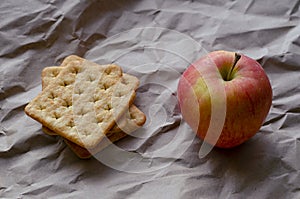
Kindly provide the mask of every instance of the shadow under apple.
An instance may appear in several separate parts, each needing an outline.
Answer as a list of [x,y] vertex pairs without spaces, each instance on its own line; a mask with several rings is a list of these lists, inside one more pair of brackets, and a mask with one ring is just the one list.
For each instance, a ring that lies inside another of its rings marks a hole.
[[[282,195],[282,189],[275,189],[286,179],[285,175],[290,172],[291,168],[284,160],[283,154],[277,152],[283,150],[277,148],[281,147],[277,145],[271,140],[261,135],[263,134],[258,134],[243,144],[230,149],[224,149],[214,148],[206,158],[207,160],[207,167],[209,168],[211,175],[219,179],[223,187],[229,187],[233,193],[239,193],[245,190],[249,191],[261,190],[263,186],[265,191],[272,189],[273,194],[280,191]],[[269,187],[270,182],[274,184],[273,186]]]

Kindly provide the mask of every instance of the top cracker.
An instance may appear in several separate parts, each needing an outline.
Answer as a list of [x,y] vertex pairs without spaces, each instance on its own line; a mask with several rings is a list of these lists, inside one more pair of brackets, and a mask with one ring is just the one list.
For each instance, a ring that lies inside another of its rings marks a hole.
[[85,148],[93,148],[98,144],[114,125],[116,120],[125,112],[132,103],[135,97],[134,86],[128,82],[124,81],[122,77],[122,71],[120,67],[114,64],[108,65],[99,65],[76,56],[70,56],[65,59],[66,66],[61,71],[38,96],[29,103],[25,108],[25,112],[31,117],[40,122],[45,126],[65,138]]

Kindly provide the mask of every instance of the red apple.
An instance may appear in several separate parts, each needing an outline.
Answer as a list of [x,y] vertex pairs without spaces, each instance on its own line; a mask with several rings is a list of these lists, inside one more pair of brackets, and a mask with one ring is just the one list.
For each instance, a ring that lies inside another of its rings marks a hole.
[[260,64],[256,61],[242,54],[224,51],[216,51],[210,53],[203,57],[187,68],[181,77],[178,86],[178,98],[181,111],[184,119],[198,136],[209,144],[222,148],[230,148],[241,144],[250,138],[258,132],[268,113],[272,102],[272,90],[269,79]]

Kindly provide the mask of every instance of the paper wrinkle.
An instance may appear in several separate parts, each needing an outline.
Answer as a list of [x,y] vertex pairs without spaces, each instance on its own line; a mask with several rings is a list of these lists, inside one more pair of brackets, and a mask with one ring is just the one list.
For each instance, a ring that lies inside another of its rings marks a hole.
[[[299,128],[300,120],[300,97],[299,48],[300,44],[299,1],[295,0],[281,1],[211,1],[168,1],[164,0],[148,1],[51,1],[45,2],[44,1],[6,1],[0,4],[0,59],[1,63],[0,74],[0,198],[208,198],[299,198],[300,136]],[[270,78],[273,90],[273,101],[271,110],[259,133],[244,144],[231,150],[215,149],[203,159],[198,159],[198,153],[202,142],[195,138],[184,154],[175,160],[168,166],[152,172],[135,174],[118,171],[108,167],[94,159],[80,160],[70,151],[59,137],[46,136],[41,129],[41,125],[25,115],[23,111],[25,105],[41,91],[41,71],[45,66],[58,65],[67,55],[76,54],[101,64],[114,62],[120,64],[124,71],[139,77],[142,83],[137,92],[136,105],[148,115],[144,128],[150,133],[141,138],[128,137],[116,144],[123,149],[144,155],[151,154],[154,160],[148,164],[165,163],[173,158],[173,153],[151,153],[166,145],[178,134],[186,135],[179,141],[175,141],[174,153],[184,144],[189,143],[192,133],[190,129],[178,130],[182,120],[176,100],[178,77],[188,65],[207,52],[193,46],[187,37],[194,38],[207,51],[224,49],[244,53],[260,62]],[[144,27],[154,27],[165,28],[150,31]],[[176,30],[179,34],[171,34],[166,29]],[[140,29],[129,33],[123,33],[133,28]],[[187,38],[178,40],[180,32]],[[154,122],[155,126],[150,126],[151,118]]]

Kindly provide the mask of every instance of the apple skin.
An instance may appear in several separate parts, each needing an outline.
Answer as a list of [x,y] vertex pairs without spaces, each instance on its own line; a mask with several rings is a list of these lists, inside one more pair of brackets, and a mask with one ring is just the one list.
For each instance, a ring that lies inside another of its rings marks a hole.
[[[256,134],[262,125],[270,109],[272,102],[272,90],[270,82],[266,74],[260,64],[256,61],[244,55],[226,51],[214,51],[201,58],[186,69],[180,78],[177,91],[179,104],[183,118],[197,135],[200,138],[210,144],[222,148],[231,148],[241,144]],[[224,90],[226,102],[224,105],[226,109],[223,127],[217,138],[210,138],[210,136],[205,137],[211,121],[212,109],[211,101],[212,98],[209,91],[207,81],[213,79],[221,83]]]

